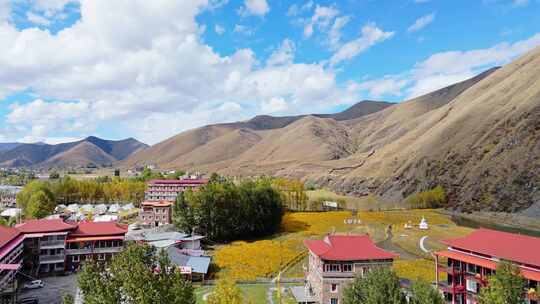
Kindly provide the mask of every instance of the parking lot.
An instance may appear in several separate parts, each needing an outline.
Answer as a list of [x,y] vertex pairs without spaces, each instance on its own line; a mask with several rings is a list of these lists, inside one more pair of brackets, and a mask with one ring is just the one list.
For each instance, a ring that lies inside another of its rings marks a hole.
[[34,297],[38,298],[40,304],[62,304],[62,298],[65,294],[69,293],[75,296],[76,290],[76,283],[77,275],[71,275],[67,276],[62,276],[41,278],[44,283],[44,287],[36,289],[28,290],[23,290],[19,295],[19,299],[30,297]]

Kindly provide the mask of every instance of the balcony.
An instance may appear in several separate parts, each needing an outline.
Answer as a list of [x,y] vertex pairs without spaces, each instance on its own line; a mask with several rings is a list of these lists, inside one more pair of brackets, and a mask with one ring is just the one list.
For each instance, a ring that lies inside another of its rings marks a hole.
[[438,288],[444,292],[449,293],[462,293],[466,291],[465,286],[463,285],[454,285],[443,282],[439,282],[438,284]]
[[356,274],[355,272],[350,272],[332,271],[323,271],[322,274],[323,278],[353,278],[357,275]]
[[60,254],[58,255],[41,255],[39,258],[40,264],[61,263],[63,263],[65,260],[65,256],[64,254]]
[[441,271],[443,271],[449,274],[460,274],[465,272],[466,271],[462,268],[457,266],[450,266],[446,265],[438,264],[438,269]]
[[65,247],[65,240],[56,240],[52,241],[41,241],[40,244],[40,248],[43,249],[63,248]]
[[121,252],[124,248],[125,247],[103,247],[101,248],[94,248],[94,253],[117,253]]
[[86,254],[90,254],[92,253],[92,249],[90,248],[82,248],[80,249],[66,249],[66,255],[77,255]]

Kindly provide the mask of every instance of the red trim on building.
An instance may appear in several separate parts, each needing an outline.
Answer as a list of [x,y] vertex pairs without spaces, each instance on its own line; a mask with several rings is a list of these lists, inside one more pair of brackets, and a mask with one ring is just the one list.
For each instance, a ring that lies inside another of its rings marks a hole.
[[75,230],[69,234],[69,238],[81,237],[106,236],[122,235],[126,234],[128,230],[126,225],[119,224],[113,221],[105,222],[94,222],[84,221],[80,222]]
[[146,201],[141,203],[142,206],[157,207],[168,207],[172,206],[172,202],[168,201],[160,200],[162,201]]
[[64,220],[60,219],[39,219],[35,220],[28,220],[23,223],[19,224],[14,227],[22,233],[36,233],[59,232],[68,231],[76,228],[77,226],[76,224],[72,224],[64,222]]
[[20,233],[17,229],[9,227],[0,226],[0,247],[1,247],[18,237]]
[[185,185],[200,185],[207,184],[209,180],[205,179],[183,179],[179,180],[151,180],[147,183],[150,185],[157,185],[161,184],[172,185],[180,185],[178,186]]
[[435,252],[435,255],[461,261],[464,262],[477,265],[486,268],[490,269],[495,270],[497,266],[497,262],[484,258],[478,257],[471,255],[454,251],[446,250],[444,251]]

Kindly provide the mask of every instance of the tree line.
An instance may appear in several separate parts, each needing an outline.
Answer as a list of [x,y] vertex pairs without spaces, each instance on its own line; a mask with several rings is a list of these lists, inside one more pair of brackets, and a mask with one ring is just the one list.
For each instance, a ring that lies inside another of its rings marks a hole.
[[52,213],[58,204],[83,203],[103,203],[126,202],[132,202],[138,205],[144,198],[144,194],[146,187],[145,182],[130,179],[114,178],[105,177],[93,179],[81,180],[77,180],[66,176],[55,180],[33,180],[25,186],[17,196],[17,204],[23,211],[25,218],[42,218]]
[[251,180],[244,180],[237,183],[224,179],[217,180],[213,178],[208,184],[195,191],[186,191],[178,196],[173,209],[173,221],[180,230],[187,232],[194,232],[205,235],[209,239],[215,241],[230,241],[238,239],[250,239],[264,236],[274,233],[279,229],[284,211],[282,196],[273,186],[270,178],[262,178]]

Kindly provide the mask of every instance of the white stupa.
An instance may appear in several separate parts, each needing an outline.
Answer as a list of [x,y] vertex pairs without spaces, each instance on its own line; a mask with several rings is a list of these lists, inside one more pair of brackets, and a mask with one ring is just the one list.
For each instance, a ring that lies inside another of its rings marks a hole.
[[427,230],[428,228],[428,224],[425,218],[423,216],[422,219],[419,225],[419,229],[423,230]]

